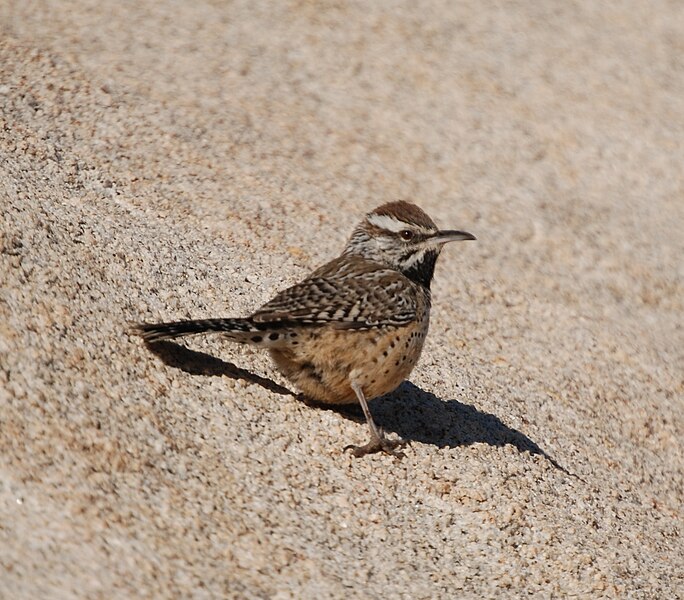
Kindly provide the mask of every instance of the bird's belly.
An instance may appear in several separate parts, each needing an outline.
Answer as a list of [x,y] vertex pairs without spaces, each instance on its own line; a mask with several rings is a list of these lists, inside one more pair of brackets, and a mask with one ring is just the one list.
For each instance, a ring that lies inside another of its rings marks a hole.
[[279,370],[305,395],[318,402],[336,404],[357,402],[357,397],[351,387],[352,380],[359,383],[368,400],[390,392],[400,385],[409,375],[419,358],[427,331],[427,323],[415,322],[403,327],[387,327],[364,331],[344,329],[326,328],[310,335],[303,334],[298,337],[297,344],[284,348],[271,349],[271,355]]

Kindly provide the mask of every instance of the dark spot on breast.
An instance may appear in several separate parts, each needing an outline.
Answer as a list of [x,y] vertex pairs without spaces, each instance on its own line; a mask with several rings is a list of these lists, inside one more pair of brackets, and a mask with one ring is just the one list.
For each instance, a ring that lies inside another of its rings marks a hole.
[[279,338],[279,334],[277,333],[273,333],[269,334],[269,339],[272,340],[276,340]]
[[305,374],[316,380],[320,383],[322,383],[322,377],[313,363],[307,362],[301,363],[301,369],[307,373]]
[[386,357],[388,356],[388,352],[386,349],[383,353],[383,356]]
[[299,343],[298,341],[294,341],[293,340],[292,345],[298,345]]
[[401,361],[396,361],[395,364],[395,366],[399,366],[400,362]]
[[259,343],[263,340],[262,336],[253,336],[251,339],[251,341],[255,343]]
[[294,337],[293,338],[298,336],[299,335],[295,332],[290,332],[290,337]]

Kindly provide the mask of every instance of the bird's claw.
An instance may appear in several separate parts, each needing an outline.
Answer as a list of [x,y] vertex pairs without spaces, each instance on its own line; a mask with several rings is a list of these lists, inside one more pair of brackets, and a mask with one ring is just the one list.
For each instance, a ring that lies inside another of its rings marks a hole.
[[409,442],[402,439],[389,439],[383,436],[379,438],[373,437],[369,442],[364,445],[359,446],[350,444],[345,447],[344,451],[350,451],[353,456],[358,458],[372,453],[383,452],[398,459],[402,459],[407,455],[399,449],[405,447]]

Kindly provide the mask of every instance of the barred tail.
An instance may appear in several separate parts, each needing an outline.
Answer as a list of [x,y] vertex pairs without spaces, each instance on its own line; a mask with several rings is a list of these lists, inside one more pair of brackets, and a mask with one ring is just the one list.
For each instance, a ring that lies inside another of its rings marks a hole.
[[223,332],[229,334],[234,334],[235,341],[241,341],[250,333],[260,331],[248,318],[216,318],[218,319],[191,320],[162,323],[146,323],[134,324],[129,331],[138,335],[148,342],[155,342],[190,335],[208,332]]

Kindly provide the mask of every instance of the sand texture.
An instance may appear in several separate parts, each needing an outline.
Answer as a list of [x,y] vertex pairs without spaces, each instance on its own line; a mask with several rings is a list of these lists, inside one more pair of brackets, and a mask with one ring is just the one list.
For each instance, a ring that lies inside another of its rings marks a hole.
[[[654,598],[684,598],[683,486],[684,447],[684,3],[673,1],[415,2],[4,0],[0,7],[0,599],[125,598]],[[394,199],[414,200],[443,227],[467,229],[479,240],[449,245],[437,265],[430,336],[411,381],[371,405],[381,427],[412,441],[403,462],[381,454],[354,460],[342,447],[368,439],[361,416],[308,406],[295,396],[264,354],[211,336],[163,344],[154,353],[125,331],[129,321],[245,315],[339,252],[355,223],[371,208]]]

